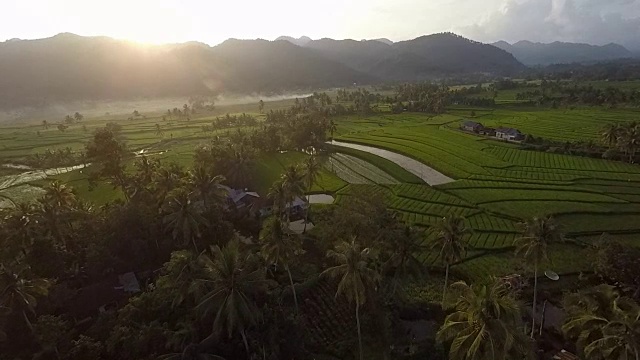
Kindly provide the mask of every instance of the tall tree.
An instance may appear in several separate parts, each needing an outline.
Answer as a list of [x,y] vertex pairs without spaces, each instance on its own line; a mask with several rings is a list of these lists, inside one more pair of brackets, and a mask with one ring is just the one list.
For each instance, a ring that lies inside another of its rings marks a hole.
[[306,229],[311,209],[310,199],[310,195],[311,189],[319,176],[322,168],[322,166],[317,160],[316,155],[312,155],[304,161],[304,174],[305,182],[307,193],[307,205],[308,207],[305,213],[305,222],[304,226],[303,233],[306,233]]
[[290,266],[296,257],[303,254],[301,239],[284,227],[282,220],[279,216],[274,216],[266,220],[260,233],[261,250],[261,254],[269,264],[273,264],[277,266],[281,264],[284,268],[288,275],[296,309],[296,314],[299,313],[298,301],[295,287],[290,269]]
[[465,257],[467,248],[467,242],[464,237],[471,232],[471,229],[466,227],[464,217],[452,214],[439,220],[434,226],[434,230],[437,234],[435,239],[431,245],[431,249],[439,249],[439,254],[438,256],[445,265],[445,282],[443,292],[443,305],[445,300],[448,283],[449,271],[450,266],[455,263],[460,261]]
[[164,131],[159,123],[156,123],[155,126],[155,132],[156,136],[163,137],[164,135]]
[[630,298],[621,296],[611,285],[600,285],[593,288],[565,295],[563,302],[564,308],[567,313],[567,317],[563,326],[563,330],[568,337],[577,340],[577,347],[587,360],[614,359],[622,360],[635,359],[640,359],[640,306]]
[[255,296],[264,291],[266,285],[264,271],[252,253],[241,249],[241,245],[238,239],[234,239],[221,249],[218,245],[211,248],[211,256],[202,253],[200,259],[205,269],[206,277],[196,280],[209,290],[201,298],[197,307],[206,318],[209,314],[215,314],[212,337],[216,337],[223,333],[230,337],[236,332],[241,335],[248,358],[250,353],[246,332],[251,326],[255,326],[261,315]]
[[33,331],[33,326],[28,314],[35,314],[35,308],[37,304],[37,298],[47,295],[50,284],[48,280],[40,278],[29,277],[29,268],[24,265],[16,264],[10,267],[6,264],[0,263],[0,308],[7,308],[14,312],[20,313],[29,329]]
[[423,272],[423,264],[416,256],[421,252],[422,248],[421,244],[424,234],[409,226],[396,230],[391,242],[387,243],[389,256],[382,268],[387,272],[393,274],[392,283],[393,281],[392,294],[395,293],[398,282],[412,276],[420,276]]
[[182,238],[183,244],[192,243],[196,252],[198,252],[196,238],[200,238],[201,234],[201,228],[208,225],[207,220],[201,215],[202,209],[195,203],[191,199],[191,195],[185,192],[181,192],[174,196],[169,198],[164,208],[167,214],[163,217],[163,222],[171,232],[174,239]]
[[262,113],[264,109],[264,101],[261,99],[259,102],[258,106],[259,108],[259,112]]
[[212,175],[209,170],[203,166],[197,166],[189,172],[189,184],[197,193],[202,200],[206,209],[213,203],[221,204],[225,200],[226,192],[221,184],[226,179],[220,175]]
[[531,338],[534,334],[536,314],[538,268],[542,261],[548,261],[548,249],[549,245],[555,242],[559,242],[563,240],[563,235],[554,219],[550,216],[545,217],[534,217],[521,224],[524,228],[523,236],[516,239],[514,243],[516,247],[515,253],[517,257],[521,257],[526,263],[533,267],[534,271],[534,290],[532,310],[532,319]]
[[326,256],[333,260],[337,265],[329,268],[322,272],[321,276],[326,276],[336,279],[340,279],[337,288],[336,297],[340,295],[345,295],[348,301],[355,304],[355,311],[358,335],[359,351],[359,359],[363,360],[362,340],[359,311],[361,306],[365,304],[368,295],[374,288],[379,278],[377,272],[371,267],[370,262],[372,256],[369,248],[362,249],[359,243],[354,238],[349,242],[344,241],[337,245],[335,250],[329,250]]
[[81,113],[77,112],[75,112],[74,116],[74,120],[77,122],[83,121],[84,117]]
[[451,285],[451,301],[446,303],[446,308],[453,310],[446,318],[444,323],[437,333],[437,341],[441,343],[452,341],[449,352],[449,360],[514,359],[533,358],[532,345],[531,341],[521,332],[522,324],[518,302],[499,279],[490,286],[472,287],[463,282],[457,282]]
[[290,165],[286,168],[284,173],[281,176],[282,183],[285,190],[285,198],[287,206],[286,213],[287,222],[289,223],[290,219],[290,214],[291,210],[290,206],[296,197],[303,196],[305,188],[305,175],[299,166]]
[[620,133],[620,128],[618,124],[607,124],[603,129],[601,135],[602,140],[606,144],[611,148],[617,143]]
[[43,120],[42,123],[43,127],[46,131],[47,128],[48,130],[49,124],[47,120]]
[[86,154],[89,161],[93,163],[98,170],[90,175],[90,181],[94,181],[98,179],[109,179],[115,187],[120,187],[126,199],[130,199],[130,195],[127,190],[128,181],[125,170],[125,163],[128,153],[126,146],[119,138],[119,130],[117,126],[110,126],[107,123],[107,127],[100,129],[96,131],[93,138],[86,144]]

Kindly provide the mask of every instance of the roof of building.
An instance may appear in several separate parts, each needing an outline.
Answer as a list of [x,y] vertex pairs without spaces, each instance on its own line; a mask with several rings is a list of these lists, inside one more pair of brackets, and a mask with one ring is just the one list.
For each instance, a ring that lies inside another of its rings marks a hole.
[[465,120],[463,123],[463,126],[468,127],[484,126],[482,124],[474,121],[469,120]]
[[496,129],[496,132],[504,133],[510,135],[515,135],[513,136],[521,135],[521,132],[517,129],[513,128],[509,128],[501,127]]
[[567,351],[563,349],[553,357],[553,359],[562,360],[579,360],[579,357],[574,354]]
[[223,185],[221,185],[222,188],[226,190],[228,194],[228,198],[232,201],[237,204],[239,202],[244,198],[247,196],[250,196],[255,198],[259,198],[260,196],[255,192],[248,192],[244,190],[233,189],[227,186]]

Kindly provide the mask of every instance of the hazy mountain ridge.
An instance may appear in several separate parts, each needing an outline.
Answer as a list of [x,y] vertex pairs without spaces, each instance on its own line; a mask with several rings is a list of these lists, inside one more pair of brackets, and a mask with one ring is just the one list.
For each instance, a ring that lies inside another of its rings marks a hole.
[[503,41],[501,41],[491,44],[497,47],[509,52],[515,56],[518,60],[527,65],[544,65],[570,63],[584,63],[613,60],[634,57],[633,53],[621,45],[612,43],[602,46],[579,43],[556,42],[550,43],[536,43],[524,40],[513,44]]
[[36,40],[23,40],[0,43],[0,100],[0,108],[51,104],[64,101],[171,97],[218,93],[224,91],[235,91],[245,93],[258,92],[267,93],[292,90],[308,89],[374,82],[375,78],[314,54],[309,50],[283,41],[247,40],[229,40],[214,47],[195,42],[166,45],[144,45],[103,37],[85,37],[69,34],[61,34],[51,38]]
[[[412,40],[393,43],[384,39],[361,41],[280,37],[287,41],[243,40],[230,39],[214,47],[198,42],[163,45],[146,45],[103,37],[86,37],[65,33],[50,38],[35,40],[14,40],[0,43],[0,102],[0,108],[53,104],[60,102],[84,100],[116,100],[186,96],[226,92],[241,93],[275,93],[287,91],[311,90],[356,84],[370,84],[385,81],[417,81],[468,73],[489,73],[499,75],[511,75],[527,69],[508,53],[493,46],[474,42],[453,34],[440,34],[425,36]],[[291,39],[305,44],[301,46],[293,44]]]

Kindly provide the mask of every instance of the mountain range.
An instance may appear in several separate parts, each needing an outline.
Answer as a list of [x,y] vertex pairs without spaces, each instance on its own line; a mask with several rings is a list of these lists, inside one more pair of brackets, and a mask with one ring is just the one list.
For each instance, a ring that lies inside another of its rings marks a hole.
[[620,45],[612,43],[601,46],[578,43],[556,42],[546,44],[544,43],[536,43],[524,40],[513,44],[502,41],[491,44],[514,55],[522,63],[529,66],[538,65],[563,64],[572,63],[588,63],[606,61],[624,58],[629,58],[634,57],[633,53]]
[[200,95],[214,95],[222,92],[240,94],[273,94],[291,91],[305,91],[357,84],[393,83],[428,80],[472,74],[515,76],[528,71],[524,64],[542,64],[559,62],[592,61],[629,56],[630,52],[618,45],[596,46],[563,43],[539,44],[529,42],[484,44],[450,33],[428,35],[405,41],[393,42],[385,38],[365,41],[281,37],[275,41],[230,39],[216,46],[195,42],[165,45],[145,45],[104,37],[86,37],[65,33],[50,38],[34,40],[11,39],[0,44],[0,108],[5,109],[27,106],[47,105],[80,100],[122,100]]
[[527,69],[510,54],[496,47],[471,41],[453,34],[435,34],[401,42],[393,43],[386,39],[363,41],[323,39],[319,40],[287,38],[275,41],[230,39],[216,46],[194,42],[166,45],[145,45],[104,37],[86,37],[65,33],[50,38],[34,40],[13,39],[0,44],[0,109],[32,105],[46,105],[64,101],[172,97],[225,92],[265,94],[299,90],[311,90],[356,84],[371,84],[386,81],[415,81],[471,73],[487,73],[499,75],[511,75]]

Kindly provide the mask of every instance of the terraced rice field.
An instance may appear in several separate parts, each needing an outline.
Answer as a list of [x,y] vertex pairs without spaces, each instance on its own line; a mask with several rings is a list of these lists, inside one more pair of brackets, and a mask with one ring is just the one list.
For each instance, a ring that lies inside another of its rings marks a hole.
[[[623,237],[629,243],[637,242],[640,247],[640,165],[567,155],[522,150],[516,145],[474,136],[456,130],[463,116],[436,118],[412,114],[399,114],[356,119],[347,118],[337,122],[340,135],[337,140],[376,147],[411,157],[456,180],[450,183],[432,186],[421,184],[346,181],[349,185],[338,191],[336,202],[346,201],[351,196],[382,196],[404,222],[429,229],[439,218],[453,213],[465,216],[474,233],[468,237],[471,248],[469,259],[453,267],[461,276],[476,280],[490,273],[499,274],[517,271],[521,264],[513,261],[513,242],[519,235],[521,228],[518,223],[535,215],[554,215],[569,238],[578,240],[552,247],[553,258],[562,258],[561,264],[546,264],[561,272],[569,273],[591,270],[591,264],[586,259],[584,241],[605,232]],[[639,113],[634,110],[586,110],[564,111],[500,110],[484,112],[478,119],[490,125],[513,126],[537,136],[568,140],[578,139],[597,140],[602,126],[610,122],[630,121]],[[437,265],[437,258],[433,251],[425,250],[421,257],[426,264]],[[423,244],[427,248],[435,234],[429,232]]]

